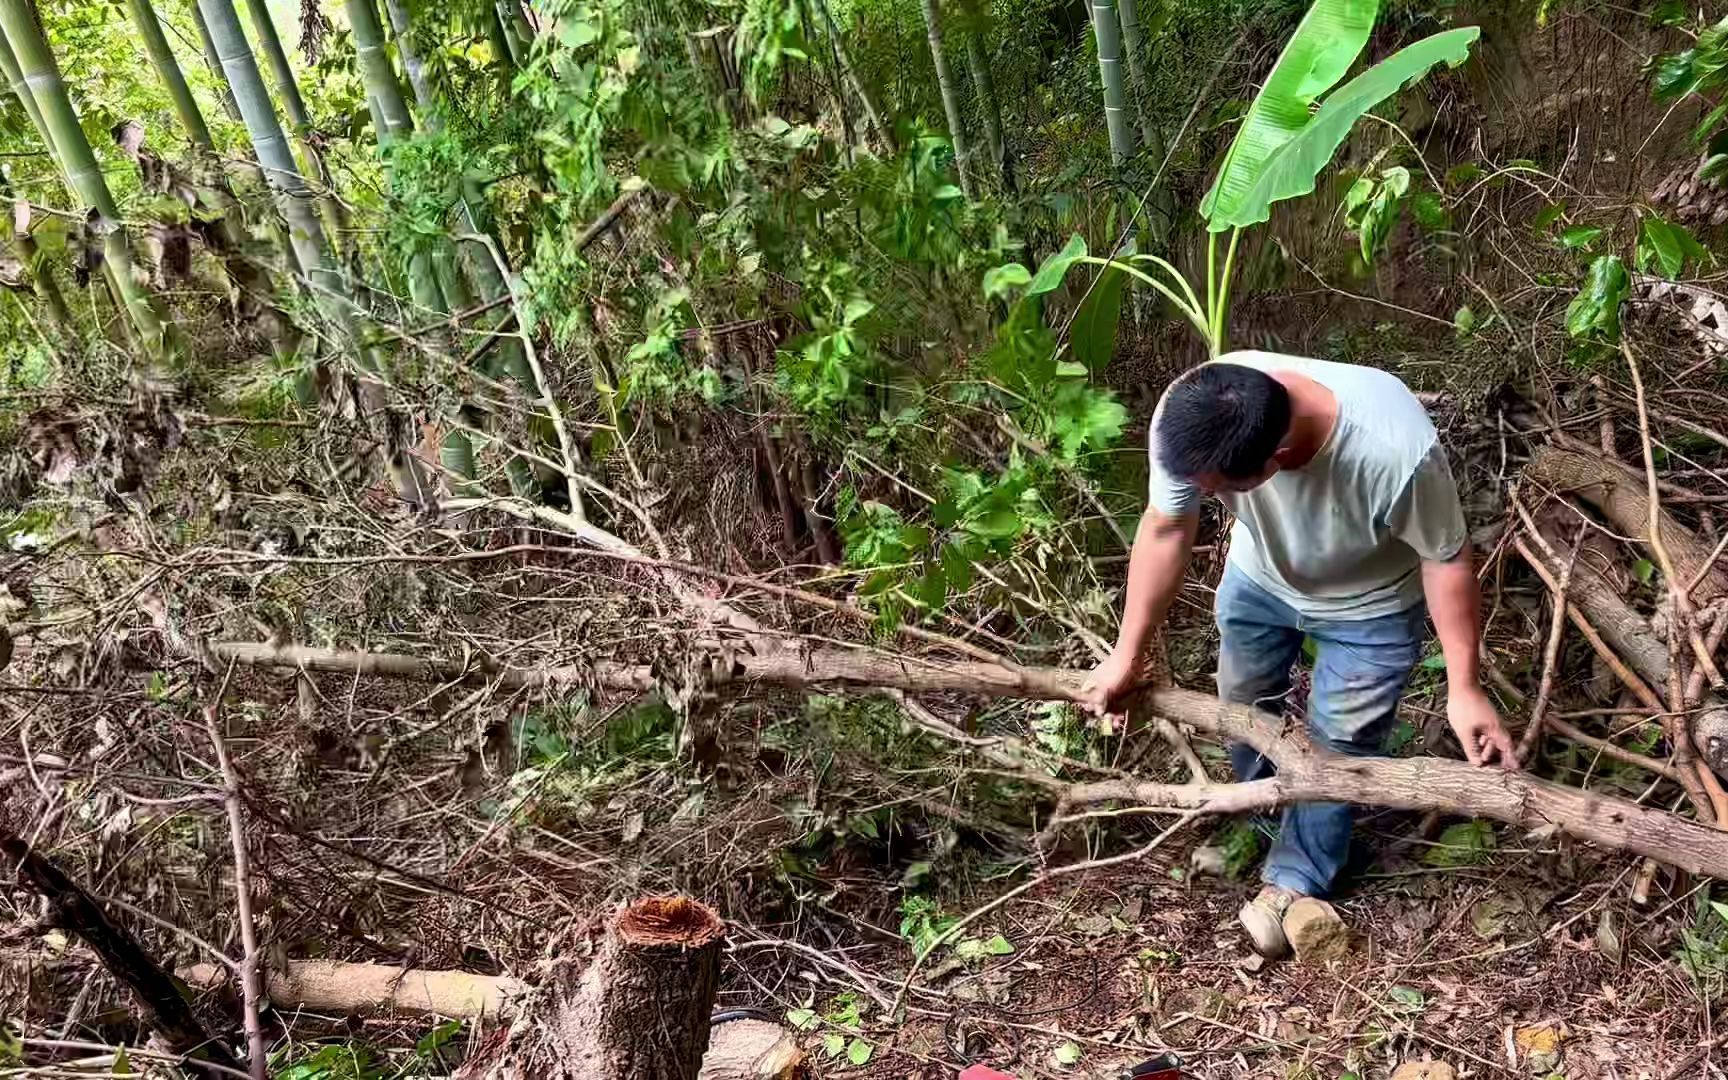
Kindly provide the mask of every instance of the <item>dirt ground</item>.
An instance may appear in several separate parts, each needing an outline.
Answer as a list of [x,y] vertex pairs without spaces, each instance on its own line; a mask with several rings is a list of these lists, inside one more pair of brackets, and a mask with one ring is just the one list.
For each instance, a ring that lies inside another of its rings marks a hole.
[[[1381,851],[1337,902],[1354,935],[1349,959],[1324,967],[1289,961],[1263,967],[1252,961],[1233,915],[1254,885],[1194,876],[1187,867],[1196,836],[1143,860],[1030,891],[973,926],[983,938],[1000,932],[1015,952],[959,966],[910,997],[909,1021],[895,1033],[866,1009],[860,1029],[875,1049],[863,1066],[825,1054],[820,1030],[809,1037],[814,1075],[876,1080],[952,1078],[960,1051],[1018,1078],[1109,1077],[1164,1051],[1179,1053],[1188,1077],[1281,1080],[1383,1079],[1401,1063],[1432,1060],[1452,1065],[1458,1076],[1641,1080],[1725,1075],[1728,1051],[1715,1044],[1718,1022],[1686,971],[1673,960],[1680,928],[1693,922],[1699,883],[1659,877],[1644,904],[1633,902],[1638,862],[1512,836],[1476,865],[1432,867],[1407,815],[1380,814],[1359,825],[1358,838]],[[834,993],[827,968],[796,965],[773,972],[748,967],[730,979],[721,1005],[753,1004],[779,1010],[813,992],[818,1012]],[[832,952],[861,972],[904,969],[905,961],[878,968],[892,950],[864,946]],[[882,977],[876,988],[892,997],[898,980]]]

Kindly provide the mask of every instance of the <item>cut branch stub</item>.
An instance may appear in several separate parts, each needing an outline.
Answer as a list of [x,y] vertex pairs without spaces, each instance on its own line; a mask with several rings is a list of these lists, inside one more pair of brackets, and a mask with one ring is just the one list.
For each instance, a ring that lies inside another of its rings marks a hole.
[[508,1046],[493,1065],[463,1071],[468,1077],[579,1080],[697,1080],[709,1039],[710,1019],[718,983],[725,922],[709,907],[686,897],[650,897],[630,903],[613,916],[594,959],[579,973],[569,966],[554,976],[549,997],[541,1002],[533,1024],[517,1026],[525,1038]]

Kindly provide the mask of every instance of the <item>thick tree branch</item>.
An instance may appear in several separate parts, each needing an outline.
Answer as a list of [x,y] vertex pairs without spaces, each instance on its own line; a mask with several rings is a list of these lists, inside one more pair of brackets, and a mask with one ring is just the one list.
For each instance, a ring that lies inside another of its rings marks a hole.
[[[1728,879],[1728,834],[1670,813],[1544,781],[1525,773],[1492,771],[1442,759],[1346,758],[1312,746],[1300,737],[1283,734],[1272,715],[1195,692],[1172,688],[1148,691],[1152,708],[1166,719],[1192,725],[1230,742],[1248,742],[1279,766],[1277,777],[1248,784],[1167,785],[1118,780],[1073,785],[1053,791],[1067,805],[1112,801],[1222,814],[1307,800],[1331,800],[1486,817],[1530,829],[1556,827],[1591,843],[1649,856],[1689,871]],[[767,641],[758,652],[718,650],[708,656],[707,672],[712,686],[761,682],[792,687],[893,688],[916,693],[946,691],[993,697],[1077,702],[1084,672],[1045,668],[1024,668],[965,661],[934,661],[870,650],[827,647],[807,651]],[[216,643],[211,652],[237,662],[432,680],[492,679],[505,686],[584,685],[639,692],[653,686],[653,675],[647,668],[604,662],[579,667],[526,669],[403,656],[245,643]]]

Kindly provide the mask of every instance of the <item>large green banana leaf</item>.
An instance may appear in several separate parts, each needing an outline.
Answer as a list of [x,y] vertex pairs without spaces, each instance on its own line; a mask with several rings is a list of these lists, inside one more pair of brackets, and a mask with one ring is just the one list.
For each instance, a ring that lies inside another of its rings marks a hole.
[[1302,19],[1248,111],[1212,187],[1201,204],[1201,213],[1215,223],[1236,218],[1246,195],[1273,156],[1310,123],[1310,105],[1343,78],[1367,42],[1378,13],[1379,0],[1316,0]]
[[[1302,123],[1284,132],[1271,152],[1260,156],[1251,174],[1236,165],[1246,157],[1232,152],[1203,209],[1213,233],[1267,221],[1273,202],[1313,192],[1317,173],[1325,166],[1357,122],[1369,110],[1442,61],[1453,66],[1467,58],[1470,44],[1480,36],[1479,27],[1464,27],[1437,34],[1402,49],[1349,82],[1328,97],[1316,112],[1308,114],[1308,101],[1284,102],[1285,111],[1292,103],[1301,107]],[[1237,141],[1250,137],[1247,126],[1256,120],[1252,108]],[[1266,145],[1266,136],[1254,136],[1255,145]],[[1230,187],[1223,187],[1227,173],[1233,174]],[[1272,89],[1270,81],[1260,96]],[[1306,18],[1298,36],[1308,27]]]

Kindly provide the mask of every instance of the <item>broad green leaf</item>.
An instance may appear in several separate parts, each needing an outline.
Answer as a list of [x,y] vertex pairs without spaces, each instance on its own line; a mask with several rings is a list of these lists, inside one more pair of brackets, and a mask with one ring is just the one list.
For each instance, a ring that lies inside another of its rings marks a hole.
[[130,1061],[124,1046],[120,1046],[116,1050],[111,1069],[111,1075],[119,1077],[124,1076],[128,1077],[136,1075],[130,1064]]
[[964,530],[988,539],[1003,539],[1019,535],[1024,528],[1024,524],[1018,513],[1011,509],[992,509],[979,517],[968,519],[962,526]]
[[1072,235],[1062,250],[1045,260],[1026,288],[1026,296],[1038,296],[1051,292],[1060,286],[1068,271],[1076,262],[1087,254],[1086,242],[1079,233]]
[[1657,273],[1670,280],[1676,280],[1684,269],[1688,258],[1697,261],[1705,258],[1705,250],[1687,229],[1651,215],[1641,222],[1635,263],[1642,272]]
[[1609,342],[1617,342],[1619,334],[1619,310],[1627,292],[1628,276],[1622,260],[1616,256],[1599,256],[1590,263],[1582,289],[1567,308],[1566,324],[1569,334],[1576,338],[1594,338]]
[[1471,307],[1466,304],[1458,309],[1453,320],[1456,332],[1459,337],[1467,337],[1472,333],[1477,324],[1477,319]]
[[1497,839],[1492,826],[1486,821],[1476,819],[1450,826],[1443,831],[1437,843],[1424,854],[1424,862],[1431,866],[1446,867],[1472,865],[1482,862],[1497,845]]
[[1115,342],[1120,321],[1124,288],[1127,276],[1121,271],[1112,267],[1105,269],[1076,310],[1071,328],[1071,348],[1076,359],[1087,371],[1098,372],[1105,368],[1113,356]]
[[1565,198],[1550,203],[1537,213],[1532,222],[1532,229],[1536,232],[1544,232],[1560,219],[1567,208],[1568,202]]
[[1053,1053],[1053,1057],[1058,1064],[1065,1066],[1071,1066],[1077,1064],[1081,1059],[1081,1051],[1079,1046],[1072,1041],[1066,1041],[1057,1047]]
[[1559,242],[1562,247],[1573,250],[1593,247],[1606,231],[1602,226],[1588,225],[1574,225],[1566,228],[1559,234]]
[[[1481,34],[1478,27],[1466,27],[1437,34],[1406,47],[1339,88],[1310,117],[1308,110],[1312,96],[1282,102],[1276,114],[1295,126],[1280,130],[1271,152],[1245,159],[1258,161],[1251,173],[1238,168],[1234,147],[1219,178],[1202,209],[1213,232],[1267,221],[1272,203],[1312,192],[1316,177],[1358,121],[1368,111],[1440,62],[1456,65],[1467,58],[1470,44]],[[1252,111],[1237,142],[1249,136],[1249,129],[1257,120]],[[1352,55],[1361,48],[1360,42],[1353,43]],[[1300,38],[1309,20],[1296,33]]]
[[1389,989],[1389,997],[1406,1012],[1419,1012],[1425,1007],[1426,999],[1422,991],[1412,987],[1401,985],[1395,985]]
[[1685,0],[1657,0],[1650,14],[1651,25],[1660,26],[1677,25],[1688,21],[1688,12]]
[[1016,289],[1027,284],[1031,279],[1031,272],[1021,263],[1008,263],[986,271],[983,280],[983,289],[986,299],[1006,298]]
[[1642,558],[1635,561],[1632,568],[1632,574],[1640,583],[1649,584],[1653,577],[1656,569],[1655,565],[1651,560]]
[[1720,918],[1726,923],[1728,923],[1728,904],[1717,901],[1711,901],[1711,907]]
[[983,951],[990,955],[1010,955],[1015,951],[1013,946],[1002,934],[997,934],[983,942]]
[[836,1058],[845,1052],[847,1039],[843,1033],[831,1032],[823,1035],[823,1045],[825,1054],[831,1058]]
[[1251,104],[1213,184],[1201,204],[1200,211],[1216,231],[1265,219],[1248,217],[1250,192],[1275,156],[1311,123],[1310,105],[1343,78],[1367,42],[1378,14],[1379,0],[1316,0],[1301,21]]
[[860,1038],[854,1037],[847,1048],[847,1059],[853,1066],[862,1066],[870,1061],[874,1051],[874,1045]]
[[787,1022],[799,1030],[810,1030],[819,1024],[819,1019],[814,1011],[808,1008],[798,1008],[790,1010],[786,1013]]

